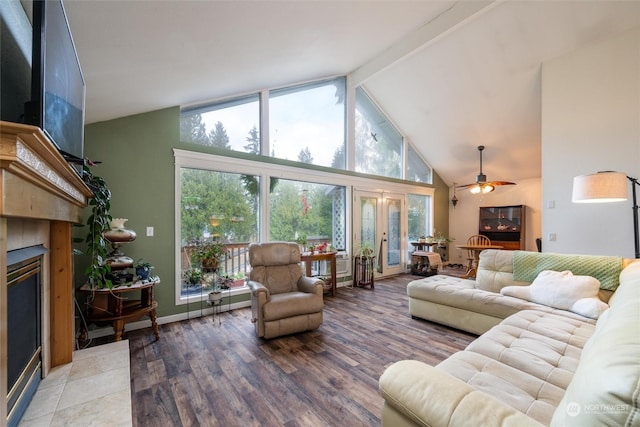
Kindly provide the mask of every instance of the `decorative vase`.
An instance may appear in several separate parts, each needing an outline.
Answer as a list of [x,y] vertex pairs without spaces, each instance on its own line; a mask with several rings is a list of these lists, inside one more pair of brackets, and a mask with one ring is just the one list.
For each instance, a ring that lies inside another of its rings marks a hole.
[[209,301],[215,302],[220,301],[222,295],[220,291],[213,291],[209,293],[208,298],[209,296]]
[[135,231],[124,228],[124,224],[129,219],[121,218],[113,218],[110,222],[110,229],[104,233],[104,237],[112,243],[119,243],[130,242],[136,239],[136,235]]
[[150,269],[147,267],[136,267],[136,276],[137,274],[139,280],[147,280],[149,277],[150,273]]
[[110,222],[110,228],[113,229],[123,229],[124,227],[125,222],[129,220],[125,218],[112,218],[112,220]]
[[122,270],[133,266],[134,260],[123,253],[120,249],[121,244],[131,242],[136,239],[136,235],[135,231],[123,228],[127,219],[123,218],[115,218],[110,221],[111,229],[104,232],[103,234],[104,238],[110,242],[113,250],[105,260],[106,264],[110,265],[112,270]]

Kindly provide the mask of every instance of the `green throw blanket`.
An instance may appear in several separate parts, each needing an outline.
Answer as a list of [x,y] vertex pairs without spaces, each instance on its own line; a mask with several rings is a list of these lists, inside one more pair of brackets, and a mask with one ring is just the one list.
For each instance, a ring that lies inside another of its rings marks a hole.
[[569,270],[575,275],[582,275],[596,277],[601,282],[600,289],[615,291],[619,284],[619,276],[622,269],[622,257],[586,255],[574,255],[547,253],[543,253],[524,251],[515,251],[513,259],[513,277],[515,281],[532,282],[542,270],[564,271]]

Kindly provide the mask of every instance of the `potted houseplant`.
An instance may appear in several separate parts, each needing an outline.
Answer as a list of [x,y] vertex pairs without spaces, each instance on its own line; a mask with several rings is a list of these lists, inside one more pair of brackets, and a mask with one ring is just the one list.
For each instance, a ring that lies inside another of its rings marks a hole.
[[235,287],[239,287],[244,285],[246,280],[246,276],[244,272],[239,270],[234,276],[234,280],[233,285]]
[[307,237],[305,233],[300,233],[296,232],[294,238],[295,242],[300,246],[300,251],[301,253],[305,251],[307,246]]
[[111,249],[110,244],[104,236],[104,233],[110,229],[110,222],[113,218],[109,212],[110,208],[111,192],[105,180],[102,178],[93,174],[89,166],[95,165],[91,161],[86,160],[82,170],[82,179],[91,190],[93,194],[89,201],[89,205],[91,208],[91,213],[86,222],[89,229],[86,237],[84,240],[87,246],[85,252],[90,258],[90,265],[84,270],[91,288],[112,288],[114,283],[107,277],[111,271],[110,265],[105,262]]
[[216,303],[221,300],[222,294],[222,290],[225,286],[226,280],[227,280],[226,276],[222,276],[218,277],[214,277],[211,284],[212,288],[208,295],[209,302]]
[[374,249],[373,248],[370,243],[366,242],[365,242],[361,244],[359,249],[356,254],[356,257],[369,258],[370,258],[374,257],[375,253]]
[[150,262],[144,261],[141,257],[134,266],[138,280],[146,280],[149,278],[150,274],[154,267]]
[[191,255],[191,262],[198,265],[205,269],[217,269],[224,256],[226,256],[228,251],[223,243],[218,241],[214,241],[212,242],[204,242],[196,244],[195,248]]
[[434,238],[437,243],[439,248],[446,248],[448,244],[454,240],[456,239],[452,238],[451,238],[442,234],[438,232]]
[[193,286],[197,285],[201,283],[204,277],[202,270],[198,268],[189,268],[183,272],[183,277],[185,281],[188,285]]
[[359,286],[371,286],[373,289],[374,283],[375,255],[375,251],[369,242],[362,242],[355,256],[354,273],[354,285]]

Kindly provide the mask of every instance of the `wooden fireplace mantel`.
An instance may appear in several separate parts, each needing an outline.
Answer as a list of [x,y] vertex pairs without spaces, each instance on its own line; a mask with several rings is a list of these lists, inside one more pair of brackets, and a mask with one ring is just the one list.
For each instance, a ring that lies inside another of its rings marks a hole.
[[[43,281],[48,287],[47,298],[43,300],[43,322],[46,326],[42,335],[44,355],[43,372],[55,366],[71,362],[74,342],[73,271],[72,224],[82,222],[82,211],[92,194],[76,172],[64,159],[54,145],[38,127],[4,121],[0,121],[0,380],[0,426],[7,417],[7,355],[9,350],[7,346],[7,252],[40,239],[48,244],[48,269],[43,272]],[[32,236],[34,230],[45,231],[46,236]]]

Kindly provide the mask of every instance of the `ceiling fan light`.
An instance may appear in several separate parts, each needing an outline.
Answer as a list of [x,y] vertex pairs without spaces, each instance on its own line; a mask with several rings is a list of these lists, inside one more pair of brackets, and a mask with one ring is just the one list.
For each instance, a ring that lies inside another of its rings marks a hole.
[[482,188],[482,193],[485,194],[494,191],[495,187],[492,185],[484,185]]
[[479,194],[481,192],[481,188],[480,185],[477,185],[470,187],[470,192],[473,194]]

